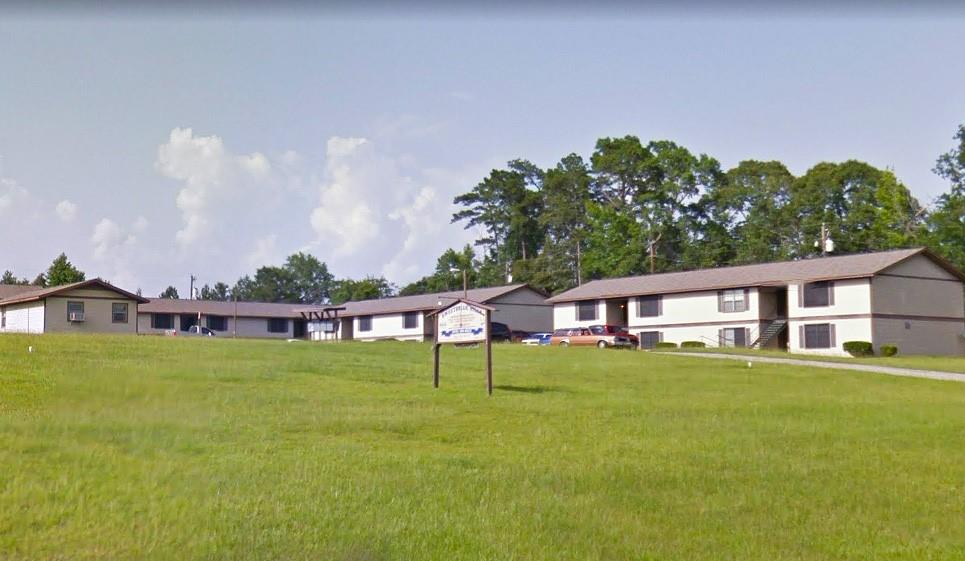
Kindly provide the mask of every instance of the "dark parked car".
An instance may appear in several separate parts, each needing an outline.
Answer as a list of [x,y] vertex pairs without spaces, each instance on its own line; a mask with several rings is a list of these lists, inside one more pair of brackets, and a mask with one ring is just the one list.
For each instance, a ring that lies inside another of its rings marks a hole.
[[588,328],[595,335],[618,335],[626,337],[631,342],[634,347],[639,347],[639,338],[635,335],[631,334],[625,327],[610,325],[593,325]]
[[513,337],[513,333],[506,324],[498,322],[491,322],[491,338],[493,342],[498,342],[503,341],[508,342],[512,342]]

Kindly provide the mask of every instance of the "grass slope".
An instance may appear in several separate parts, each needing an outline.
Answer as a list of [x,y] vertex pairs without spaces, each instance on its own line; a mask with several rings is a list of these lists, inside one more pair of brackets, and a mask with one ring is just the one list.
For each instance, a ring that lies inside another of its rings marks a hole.
[[0,336],[0,559],[332,559],[336,560],[893,559],[962,559],[965,555],[965,384],[760,364],[749,370],[740,363],[632,352],[500,346],[494,350],[496,395],[485,397],[482,350],[443,349],[442,388],[432,390],[430,347],[413,343],[321,344],[144,337]]

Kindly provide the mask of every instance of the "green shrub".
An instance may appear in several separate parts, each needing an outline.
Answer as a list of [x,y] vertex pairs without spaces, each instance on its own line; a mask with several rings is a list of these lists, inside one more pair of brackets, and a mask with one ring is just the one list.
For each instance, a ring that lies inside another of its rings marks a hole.
[[656,343],[655,348],[677,348],[678,344],[671,342],[660,342]]
[[843,343],[843,349],[850,354],[855,357],[874,356],[873,347],[871,342],[863,341],[848,341]]
[[898,354],[898,347],[893,344],[885,344],[880,347],[881,356],[890,357],[894,356]]
[[699,341],[684,341],[679,345],[683,348],[706,348],[706,343]]

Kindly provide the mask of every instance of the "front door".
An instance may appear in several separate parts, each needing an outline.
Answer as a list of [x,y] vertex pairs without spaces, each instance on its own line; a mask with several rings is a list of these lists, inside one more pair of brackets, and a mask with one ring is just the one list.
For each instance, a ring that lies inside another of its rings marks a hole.
[[786,286],[777,289],[775,294],[776,300],[776,315],[780,318],[786,318],[788,313],[788,290]]
[[193,326],[198,324],[198,318],[197,314],[180,314],[180,331],[187,332]]
[[306,325],[304,319],[294,319],[293,322],[293,338],[304,338]]

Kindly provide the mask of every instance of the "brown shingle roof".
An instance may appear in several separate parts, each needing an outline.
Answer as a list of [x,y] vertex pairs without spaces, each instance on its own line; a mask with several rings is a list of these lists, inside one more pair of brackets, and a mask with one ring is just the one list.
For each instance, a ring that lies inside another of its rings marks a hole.
[[908,258],[921,253],[932,259],[938,264],[964,280],[963,274],[924,248],[916,248],[861,254],[827,257],[802,260],[716,268],[629,277],[595,280],[547,299],[552,303],[653,294],[677,293],[754,286],[773,285],[824,280],[869,277]]
[[[385,298],[343,303],[340,307],[346,308],[338,313],[340,317],[435,310],[439,306],[439,302],[448,303],[453,299],[463,297],[463,290],[432,294]],[[231,316],[235,314],[235,302],[167,299],[154,298],[138,307],[140,313],[175,313]],[[310,309],[323,310],[323,306],[314,307],[300,304],[247,302],[238,302],[237,315],[243,317],[273,317],[302,318],[301,312]],[[476,289],[468,290],[469,299],[483,303],[527,286],[523,283],[505,286]]]
[[[0,304],[10,304],[27,302],[39,300],[50,296],[54,296],[70,290],[97,287],[112,291],[125,297],[143,303],[149,300],[114,286],[99,278],[74,283],[46,288],[40,288],[33,286],[27,286],[30,290],[11,290],[7,296],[5,292],[0,292]],[[12,285],[0,285],[7,288]]]
[[0,284],[0,301],[23,293],[41,290],[39,287],[31,285],[14,285]]
[[302,318],[301,314],[294,310],[307,308],[303,304],[250,302],[228,302],[205,300],[198,300],[153,298],[147,303],[139,306],[139,313],[155,313],[194,314],[228,316],[236,315],[243,317],[276,318]]
[[[443,305],[450,303],[455,299],[462,298],[464,294],[462,290],[420,295],[404,296],[342,303],[346,310],[339,315],[348,316],[371,315],[412,311],[426,311],[433,310]],[[468,290],[468,300],[484,303],[528,286],[521,283],[504,286],[472,289]]]

